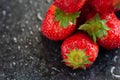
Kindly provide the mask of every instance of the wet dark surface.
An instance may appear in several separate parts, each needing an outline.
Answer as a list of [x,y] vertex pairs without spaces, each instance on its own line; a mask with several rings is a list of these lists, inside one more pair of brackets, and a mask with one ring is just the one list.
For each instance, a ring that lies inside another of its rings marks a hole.
[[[120,80],[119,76],[116,77],[111,74],[111,69],[112,71],[113,67],[115,68],[113,72],[115,74],[120,75],[120,49],[119,49],[108,51],[101,49],[100,50],[99,56],[93,66],[86,70],[87,71],[76,69],[78,70],[73,70],[65,66],[61,61],[60,48],[61,42],[54,42],[49,40],[42,36],[39,30],[39,28],[42,22],[42,20],[48,7],[52,2],[52,0],[0,0],[0,80]],[[119,15],[119,13],[116,14]]]

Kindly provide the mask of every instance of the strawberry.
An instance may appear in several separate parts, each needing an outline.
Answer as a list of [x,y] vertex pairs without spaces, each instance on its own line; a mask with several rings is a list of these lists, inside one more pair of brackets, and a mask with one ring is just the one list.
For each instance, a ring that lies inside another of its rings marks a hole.
[[112,13],[108,13],[106,16],[106,14],[102,15],[101,14],[99,18],[99,15],[95,15],[94,18],[92,18],[86,21],[86,23],[80,26],[79,29],[82,30],[86,31],[93,39],[96,43],[96,40],[101,46],[108,50],[115,49],[115,48],[119,48],[120,46],[120,21],[119,21],[113,11]]
[[98,13],[103,14],[112,12],[114,8],[113,7],[113,0],[91,0],[89,1],[91,5]]
[[79,18],[79,12],[71,13],[73,14],[68,14],[62,11],[54,5],[51,5],[48,10],[45,17],[41,27],[41,30],[42,34],[51,40],[62,40],[64,39],[73,33],[76,28],[76,20],[78,16]]
[[97,44],[93,42],[93,40],[86,34],[82,32],[79,32],[75,34],[74,35],[69,37],[70,38],[65,39],[61,46],[61,51],[63,60],[67,66],[68,66],[74,69],[80,68],[81,69],[85,69],[89,67],[93,64],[96,59],[97,58],[99,49]]
[[79,9],[81,9],[83,5],[84,5],[86,0],[54,0],[54,5],[55,5],[63,11],[69,13],[71,13],[79,11]]

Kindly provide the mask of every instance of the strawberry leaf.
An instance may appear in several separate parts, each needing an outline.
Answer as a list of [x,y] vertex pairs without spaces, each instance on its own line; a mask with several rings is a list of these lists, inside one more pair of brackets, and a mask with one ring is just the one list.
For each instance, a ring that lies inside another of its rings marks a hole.
[[70,63],[66,65],[71,67],[72,65],[74,70],[75,69],[76,69],[80,67],[80,68],[85,69],[86,69],[86,64],[91,64],[94,62],[89,61],[89,57],[91,56],[87,56],[85,50],[73,49],[75,50],[70,50],[70,53],[66,54],[67,57],[68,58],[62,61]]
[[82,25],[77,29],[82,30],[83,30],[87,32],[92,38],[94,41],[95,43],[97,39],[97,38],[101,38],[102,40],[103,37],[108,35],[107,31],[111,29],[106,25],[106,20],[101,20],[98,14],[96,14],[93,19],[86,21],[86,23]]
[[76,19],[80,16],[80,12],[70,13],[68,13],[64,12],[58,8],[57,7],[55,14],[55,21],[59,21],[59,26],[62,27],[67,28],[68,26],[69,25],[74,24],[75,26],[76,22]]

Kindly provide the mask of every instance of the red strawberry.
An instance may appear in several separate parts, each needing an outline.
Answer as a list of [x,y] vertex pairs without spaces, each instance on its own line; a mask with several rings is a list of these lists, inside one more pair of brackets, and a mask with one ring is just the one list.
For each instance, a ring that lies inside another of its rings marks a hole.
[[79,27],[80,30],[84,30],[84,31],[88,32],[88,33],[93,39],[94,41],[98,40],[97,41],[100,45],[106,49],[110,50],[111,49],[119,48],[120,46],[120,21],[119,21],[114,13],[114,12],[108,14],[106,15],[107,14],[103,15],[102,16],[101,14],[100,19],[98,15],[95,16],[93,20],[93,18],[87,21],[85,21],[87,22]]
[[103,14],[108,13],[113,11],[113,0],[91,0],[89,1],[91,5],[95,10],[101,14]]
[[73,33],[76,28],[76,18],[79,17],[79,12],[74,13],[70,14],[65,13],[63,12],[55,6],[53,5],[51,5],[48,10],[46,14],[45,18],[42,24],[41,29],[42,34],[51,40],[62,40],[64,39]]
[[81,9],[84,4],[86,0],[54,0],[54,4],[58,7],[63,11],[69,13],[71,13],[79,11],[80,7]]
[[63,60],[67,66],[68,66],[74,69],[79,68],[86,69],[86,68],[91,66],[96,59],[96,58],[98,55],[98,53],[99,49],[97,44],[93,42],[91,38],[86,34],[81,32],[77,33],[70,37],[65,40],[62,44],[61,49]]

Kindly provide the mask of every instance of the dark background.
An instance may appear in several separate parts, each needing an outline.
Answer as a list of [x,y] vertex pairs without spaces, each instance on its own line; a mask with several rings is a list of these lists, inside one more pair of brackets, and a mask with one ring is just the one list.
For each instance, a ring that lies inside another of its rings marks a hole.
[[[114,66],[115,67],[114,74],[116,74],[120,75],[120,49],[110,50],[112,51],[107,51],[103,49],[100,49],[99,57],[97,59],[93,66],[86,70],[87,71],[76,69],[78,70],[73,70],[67,67],[61,62],[60,47],[61,42],[54,42],[47,39],[41,35],[40,30],[39,28],[45,15],[45,13],[47,9],[52,2],[52,0],[0,0],[0,80],[120,80],[120,78],[117,78],[113,76],[112,77],[111,70]],[[119,15],[120,13],[116,13]]]

